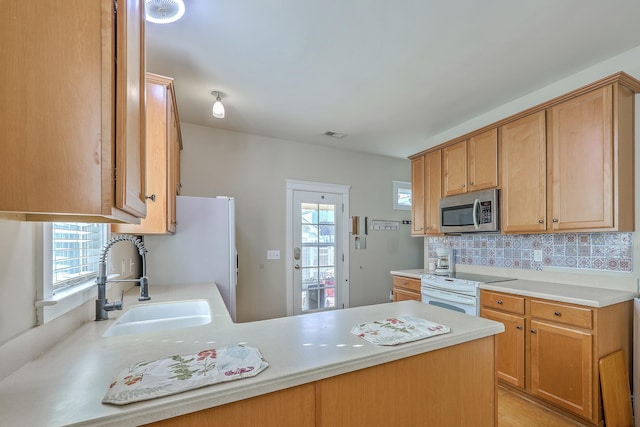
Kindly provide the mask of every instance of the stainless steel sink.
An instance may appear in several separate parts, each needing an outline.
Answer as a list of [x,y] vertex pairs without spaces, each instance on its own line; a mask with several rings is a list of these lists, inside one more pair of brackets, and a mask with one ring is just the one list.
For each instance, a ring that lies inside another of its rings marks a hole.
[[211,315],[209,305],[206,300],[186,300],[184,301],[178,301],[159,303],[152,303],[135,305],[130,308],[121,316],[117,320],[103,335],[104,337],[137,334],[148,332],[167,330],[197,326],[207,324],[211,322]]

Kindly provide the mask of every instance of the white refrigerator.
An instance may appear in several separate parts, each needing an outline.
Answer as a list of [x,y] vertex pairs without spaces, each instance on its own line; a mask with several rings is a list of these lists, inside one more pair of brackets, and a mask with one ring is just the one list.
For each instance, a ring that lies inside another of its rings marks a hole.
[[147,250],[147,275],[149,279],[150,295],[153,299],[153,285],[174,285],[212,282],[216,284],[234,322],[236,321],[236,292],[238,269],[238,258],[235,242],[235,201],[233,197],[203,197],[177,196],[176,214],[177,222],[175,234],[160,236],[148,235],[144,239]]

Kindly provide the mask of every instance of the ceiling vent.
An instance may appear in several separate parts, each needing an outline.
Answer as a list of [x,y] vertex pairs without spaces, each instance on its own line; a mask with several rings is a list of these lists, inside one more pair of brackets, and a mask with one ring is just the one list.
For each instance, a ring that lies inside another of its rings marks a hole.
[[339,139],[345,138],[347,135],[348,134],[332,131],[327,131],[323,132],[323,136],[324,135],[332,138]]
[[145,0],[145,6],[146,20],[153,23],[164,24],[176,21],[182,17],[185,11],[185,8],[183,0]]

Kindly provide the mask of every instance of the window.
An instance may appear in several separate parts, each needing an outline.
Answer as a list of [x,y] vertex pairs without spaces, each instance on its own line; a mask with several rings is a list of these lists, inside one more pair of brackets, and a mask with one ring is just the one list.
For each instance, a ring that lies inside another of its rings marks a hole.
[[102,224],[91,224],[60,222],[51,224],[51,247],[52,251],[51,274],[52,293],[94,279],[97,273],[99,258],[106,239],[106,227]]
[[393,181],[393,210],[411,210],[412,203],[411,190],[411,182]]
[[108,224],[99,224],[56,222],[52,223],[43,223],[39,233],[39,252],[42,262],[42,273],[39,277],[39,285],[37,291],[37,324],[43,324],[67,312],[96,297],[97,288],[95,284],[99,259],[103,248],[108,238]]

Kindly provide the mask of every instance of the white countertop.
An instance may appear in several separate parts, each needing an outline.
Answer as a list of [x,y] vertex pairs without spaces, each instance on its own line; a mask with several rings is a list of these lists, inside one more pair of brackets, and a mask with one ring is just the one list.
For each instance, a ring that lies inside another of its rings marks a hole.
[[[412,301],[383,304],[247,323],[232,323],[216,287],[212,284],[194,285],[156,286],[149,289],[153,302],[202,298],[208,299],[214,320],[208,325],[128,336],[101,337],[106,330],[122,312],[110,312],[110,321],[88,322],[38,359],[25,365],[0,383],[0,425],[13,426],[131,426],[152,422],[329,377],[500,333],[504,330],[503,324]],[[116,406],[100,403],[108,386],[119,371],[139,361],[160,359],[177,354],[185,354],[240,343],[258,348],[271,367],[255,377],[219,384],[166,397],[122,406]],[[349,332],[354,324],[403,315],[413,315],[451,327],[451,333],[392,347],[374,346]],[[125,296],[125,308],[138,303],[135,289]]]
[[400,276],[418,279],[421,279],[422,275],[428,274],[432,274],[435,272],[424,269],[411,269],[407,270],[396,270],[389,272],[393,276]]
[[[479,287],[483,289],[515,294],[532,297],[576,304],[597,308],[615,304],[622,302],[631,300],[639,295],[636,291],[618,290],[601,288],[590,286],[582,286],[529,280],[519,279],[505,281],[500,282],[480,284]],[[431,274],[428,270],[420,269],[410,269],[408,270],[399,270],[391,271],[390,274],[394,276],[401,276],[419,279],[425,274]]]
[[598,308],[623,302],[629,301],[638,296],[637,292],[607,289],[592,287],[525,280],[520,279],[511,281],[484,284],[480,285],[481,289],[503,292],[538,298],[546,299]]

